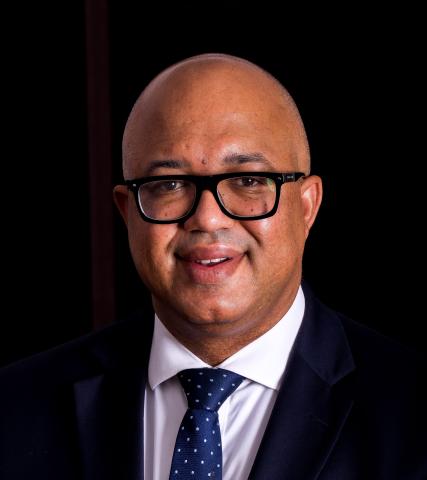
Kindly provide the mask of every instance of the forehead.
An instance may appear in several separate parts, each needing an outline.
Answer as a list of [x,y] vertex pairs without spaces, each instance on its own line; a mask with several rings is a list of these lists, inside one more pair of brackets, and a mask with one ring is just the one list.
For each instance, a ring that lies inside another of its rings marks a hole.
[[129,152],[128,161],[135,173],[143,175],[152,174],[155,167],[174,168],[182,168],[188,171],[206,170],[215,173],[230,170],[243,165],[261,167],[265,170],[279,171],[292,167],[296,156],[291,142],[287,143],[285,138],[276,135],[268,128],[263,132],[261,127],[249,123],[244,126],[229,125],[226,129],[220,129],[219,121],[210,129],[203,130],[201,124],[194,128],[188,125],[177,128],[170,127],[152,130],[149,135],[142,134]]
[[124,141],[124,154],[128,167],[136,173],[145,174],[145,171],[153,161],[173,160],[184,162],[195,169],[199,165],[214,169],[222,167],[224,163],[231,165],[238,163],[228,161],[235,156],[249,156],[253,159],[264,159],[272,163],[272,168],[282,169],[292,160],[295,147],[295,126],[290,114],[281,98],[279,91],[271,92],[271,85],[255,85],[251,77],[236,78],[235,72],[215,75],[191,75],[192,81],[179,79],[172,86],[160,84],[154,87],[135,109],[128,123]]

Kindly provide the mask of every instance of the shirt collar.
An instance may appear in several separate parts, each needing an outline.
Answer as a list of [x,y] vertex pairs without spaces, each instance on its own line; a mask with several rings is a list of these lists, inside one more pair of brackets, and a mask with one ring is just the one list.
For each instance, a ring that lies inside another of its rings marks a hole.
[[[227,369],[265,386],[277,390],[279,389],[290,353],[302,321],[305,307],[305,298],[301,287],[299,287],[297,294],[290,308],[280,321],[264,334],[222,362],[218,367]],[[154,331],[149,363],[149,385],[154,389],[163,382],[174,376],[181,370],[192,368],[212,368],[185,347],[171,334],[156,315],[155,320]]]

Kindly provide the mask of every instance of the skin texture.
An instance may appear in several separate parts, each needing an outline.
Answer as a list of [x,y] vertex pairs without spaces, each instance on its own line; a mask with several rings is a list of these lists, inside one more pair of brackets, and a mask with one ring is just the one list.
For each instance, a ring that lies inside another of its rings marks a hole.
[[[152,293],[153,305],[160,319],[174,336],[196,355],[210,365],[216,365],[264,333],[282,318],[294,300],[301,279],[302,259],[305,242],[321,202],[322,188],[320,177],[310,176],[298,182],[283,184],[278,212],[272,217],[254,221],[233,220],[222,213],[210,192],[204,191],[196,213],[183,224],[156,225],[145,222],[140,217],[132,194],[122,185],[114,188],[115,201],[127,225],[131,252],[139,274]],[[258,67],[242,59],[221,55],[203,55],[188,59],[167,69],[154,79],[137,100],[126,125],[123,142],[123,168],[125,179],[131,179],[149,175],[178,174],[207,175],[235,171],[300,171],[309,174],[309,151],[304,128],[296,107],[286,90],[272,77]],[[229,261],[216,268],[201,267],[193,260],[223,257],[231,257]]]

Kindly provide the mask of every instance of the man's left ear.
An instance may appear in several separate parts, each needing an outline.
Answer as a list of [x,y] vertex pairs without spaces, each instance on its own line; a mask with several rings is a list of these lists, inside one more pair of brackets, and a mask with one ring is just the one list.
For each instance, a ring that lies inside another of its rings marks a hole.
[[113,194],[114,201],[126,225],[128,224],[128,213],[129,191],[126,185],[118,185],[114,187]]
[[301,188],[301,194],[302,210],[305,227],[305,235],[307,239],[311,226],[312,226],[315,220],[321,204],[323,191],[321,178],[315,175],[310,175],[304,179]]

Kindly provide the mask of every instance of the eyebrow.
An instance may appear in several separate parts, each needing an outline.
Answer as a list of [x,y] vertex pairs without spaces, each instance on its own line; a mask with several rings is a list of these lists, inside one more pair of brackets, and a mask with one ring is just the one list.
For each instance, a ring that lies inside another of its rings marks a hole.
[[[272,165],[262,153],[254,152],[256,153],[249,153],[245,154],[237,153],[230,154],[225,156],[222,162],[225,165],[241,165],[251,163],[261,163],[270,166]],[[165,160],[154,160],[149,163],[147,171],[147,175],[152,175],[157,170],[162,168],[177,169],[190,168],[191,166],[190,162],[183,160],[178,160],[169,159]]]
[[261,153],[256,152],[254,153],[242,154],[236,153],[228,155],[223,159],[223,163],[229,165],[240,165],[250,163],[261,163],[266,165],[271,166],[271,164],[267,158]]
[[178,169],[188,167],[190,166],[190,163],[186,161],[169,159],[167,160],[155,160],[151,161],[148,167],[147,174],[150,175],[156,170],[162,168]]

